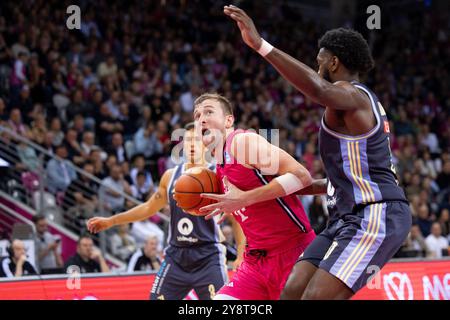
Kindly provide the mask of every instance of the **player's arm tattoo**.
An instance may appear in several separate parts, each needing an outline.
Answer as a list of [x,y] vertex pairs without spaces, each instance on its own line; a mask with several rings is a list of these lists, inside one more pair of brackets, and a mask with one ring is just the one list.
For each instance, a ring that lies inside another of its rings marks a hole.
[[155,199],[161,199],[162,197],[161,193],[158,191],[155,193]]

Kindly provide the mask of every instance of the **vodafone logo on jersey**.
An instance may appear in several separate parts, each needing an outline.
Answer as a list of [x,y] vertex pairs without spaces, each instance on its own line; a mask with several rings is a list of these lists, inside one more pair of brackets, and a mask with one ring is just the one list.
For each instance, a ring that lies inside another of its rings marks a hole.
[[412,284],[410,279],[407,273],[392,272],[387,275],[384,275],[383,279],[384,287],[386,294],[389,300],[414,300],[414,292]]

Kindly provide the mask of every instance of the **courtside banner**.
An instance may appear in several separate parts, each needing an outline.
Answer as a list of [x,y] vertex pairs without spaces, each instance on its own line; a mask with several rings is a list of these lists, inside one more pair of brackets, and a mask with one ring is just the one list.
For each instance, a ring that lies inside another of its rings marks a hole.
[[[8,280],[4,279],[0,281],[0,300],[148,300],[155,274],[141,273],[134,275],[84,275],[80,278],[69,276],[48,276],[24,278],[17,280]],[[450,260],[437,261],[390,262],[377,275],[372,278],[368,285],[355,295],[353,299],[358,300],[450,300]],[[198,299],[195,292],[190,292],[185,299],[190,300]]]

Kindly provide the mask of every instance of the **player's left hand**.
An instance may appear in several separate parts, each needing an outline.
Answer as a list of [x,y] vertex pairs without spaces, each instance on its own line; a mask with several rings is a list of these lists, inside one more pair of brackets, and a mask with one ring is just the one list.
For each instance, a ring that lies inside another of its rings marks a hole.
[[232,5],[224,7],[224,13],[231,18],[235,20],[241,32],[241,35],[245,43],[250,47],[255,50],[257,50],[261,47],[262,41],[261,37],[258,32],[254,24],[252,19],[246,14],[244,10]]
[[238,210],[242,209],[249,204],[249,200],[246,196],[246,192],[241,190],[234,185],[225,177],[223,180],[227,191],[225,194],[219,194],[203,193],[200,195],[201,197],[215,200],[218,202],[200,208],[200,212],[207,213],[206,220],[208,220],[221,213],[225,213],[218,222],[219,224],[225,220],[227,214],[231,214]]

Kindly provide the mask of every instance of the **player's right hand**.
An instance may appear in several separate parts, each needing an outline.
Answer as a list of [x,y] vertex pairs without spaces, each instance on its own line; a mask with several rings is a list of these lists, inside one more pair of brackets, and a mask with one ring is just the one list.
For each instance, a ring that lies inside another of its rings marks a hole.
[[87,229],[92,233],[97,233],[101,231],[103,231],[112,227],[112,223],[111,219],[102,217],[96,217],[89,219],[87,223]]
[[251,18],[241,9],[235,6],[231,5],[229,6],[224,6],[224,13],[234,20],[235,20],[241,32],[241,36],[246,44],[256,51],[259,50],[262,44],[262,40]]

